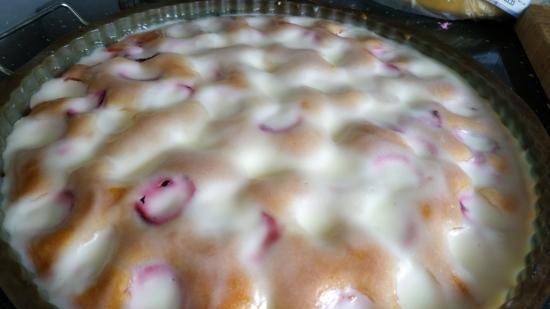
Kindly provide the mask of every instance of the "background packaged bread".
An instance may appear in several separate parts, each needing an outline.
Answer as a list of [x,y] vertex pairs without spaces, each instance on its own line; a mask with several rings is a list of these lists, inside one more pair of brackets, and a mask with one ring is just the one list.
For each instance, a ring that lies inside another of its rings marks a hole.
[[414,13],[438,18],[451,19],[482,18],[492,18],[505,15],[504,12],[493,5],[483,0],[374,0],[380,3],[392,7]]
[[[484,0],[374,0],[374,1],[390,7],[413,13],[437,18],[448,19],[448,20],[478,18],[484,19],[495,18],[499,18],[508,16],[505,12],[495,6]],[[529,3],[550,6],[550,0],[533,0]]]

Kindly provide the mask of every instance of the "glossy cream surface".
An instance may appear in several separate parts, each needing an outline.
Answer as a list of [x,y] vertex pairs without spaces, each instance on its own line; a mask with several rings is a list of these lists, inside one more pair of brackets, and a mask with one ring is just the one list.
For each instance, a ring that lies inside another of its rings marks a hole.
[[142,309],[224,308],[416,309],[497,307],[510,287],[527,251],[533,200],[523,157],[515,141],[490,108],[460,77],[444,66],[411,49],[380,37],[366,29],[303,17],[223,17],[173,24],[130,37],[112,46],[95,50],[58,78],[46,82],[30,99],[31,113],[16,123],[5,150],[6,177],[2,188],[6,198],[4,223],[10,241],[51,301],[61,309],[83,308]]

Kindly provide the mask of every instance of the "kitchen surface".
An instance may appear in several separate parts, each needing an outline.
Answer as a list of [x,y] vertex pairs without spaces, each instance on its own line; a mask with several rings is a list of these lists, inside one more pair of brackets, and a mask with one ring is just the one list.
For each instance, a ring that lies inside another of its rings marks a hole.
[[[501,17],[497,20],[455,20],[439,19],[412,14],[393,9],[373,1],[343,0],[311,1],[311,2],[362,11],[368,15],[374,15],[384,18],[389,24],[397,24],[440,40],[475,59],[505,84],[514,90],[531,108],[539,118],[546,130],[550,133],[550,101],[515,31],[516,18],[506,16]],[[0,86],[15,71],[39,52],[57,39],[77,29],[84,27],[86,23],[92,23],[103,19],[122,10],[127,10],[139,5],[156,5],[158,1],[123,0],[69,1],[22,0],[18,1],[0,1]],[[0,309],[14,309],[5,296],[0,293]],[[32,18],[37,17],[25,26],[13,31],[14,26]],[[543,309],[550,309],[550,299]]]

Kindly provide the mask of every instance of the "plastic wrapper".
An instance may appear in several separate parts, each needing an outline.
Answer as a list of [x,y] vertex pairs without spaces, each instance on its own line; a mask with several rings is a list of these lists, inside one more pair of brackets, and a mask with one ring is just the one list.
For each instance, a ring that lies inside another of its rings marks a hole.
[[412,13],[438,18],[450,20],[474,18],[481,19],[495,18],[507,15],[503,11],[491,4],[483,0],[374,0],[374,1],[387,6]]

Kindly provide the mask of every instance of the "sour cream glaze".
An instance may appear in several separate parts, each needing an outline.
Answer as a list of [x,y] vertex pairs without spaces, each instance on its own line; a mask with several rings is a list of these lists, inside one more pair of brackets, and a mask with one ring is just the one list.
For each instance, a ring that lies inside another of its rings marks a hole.
[[482,99],[455,72],[409,48],[381,38],[366,29],[303,17],[218,17],[168,25],[129,37],[109,47],[96,50],[58,78],[46,82],[30,101],[31,113],[16,123],[3,156],[6,163],[4,227],[9,234],[9,241],[53,303],[62,309],[306,308],[339,309],[404,308],[495,308],[511,286],[528,248],[533,199],[524,159],[514,139]]

